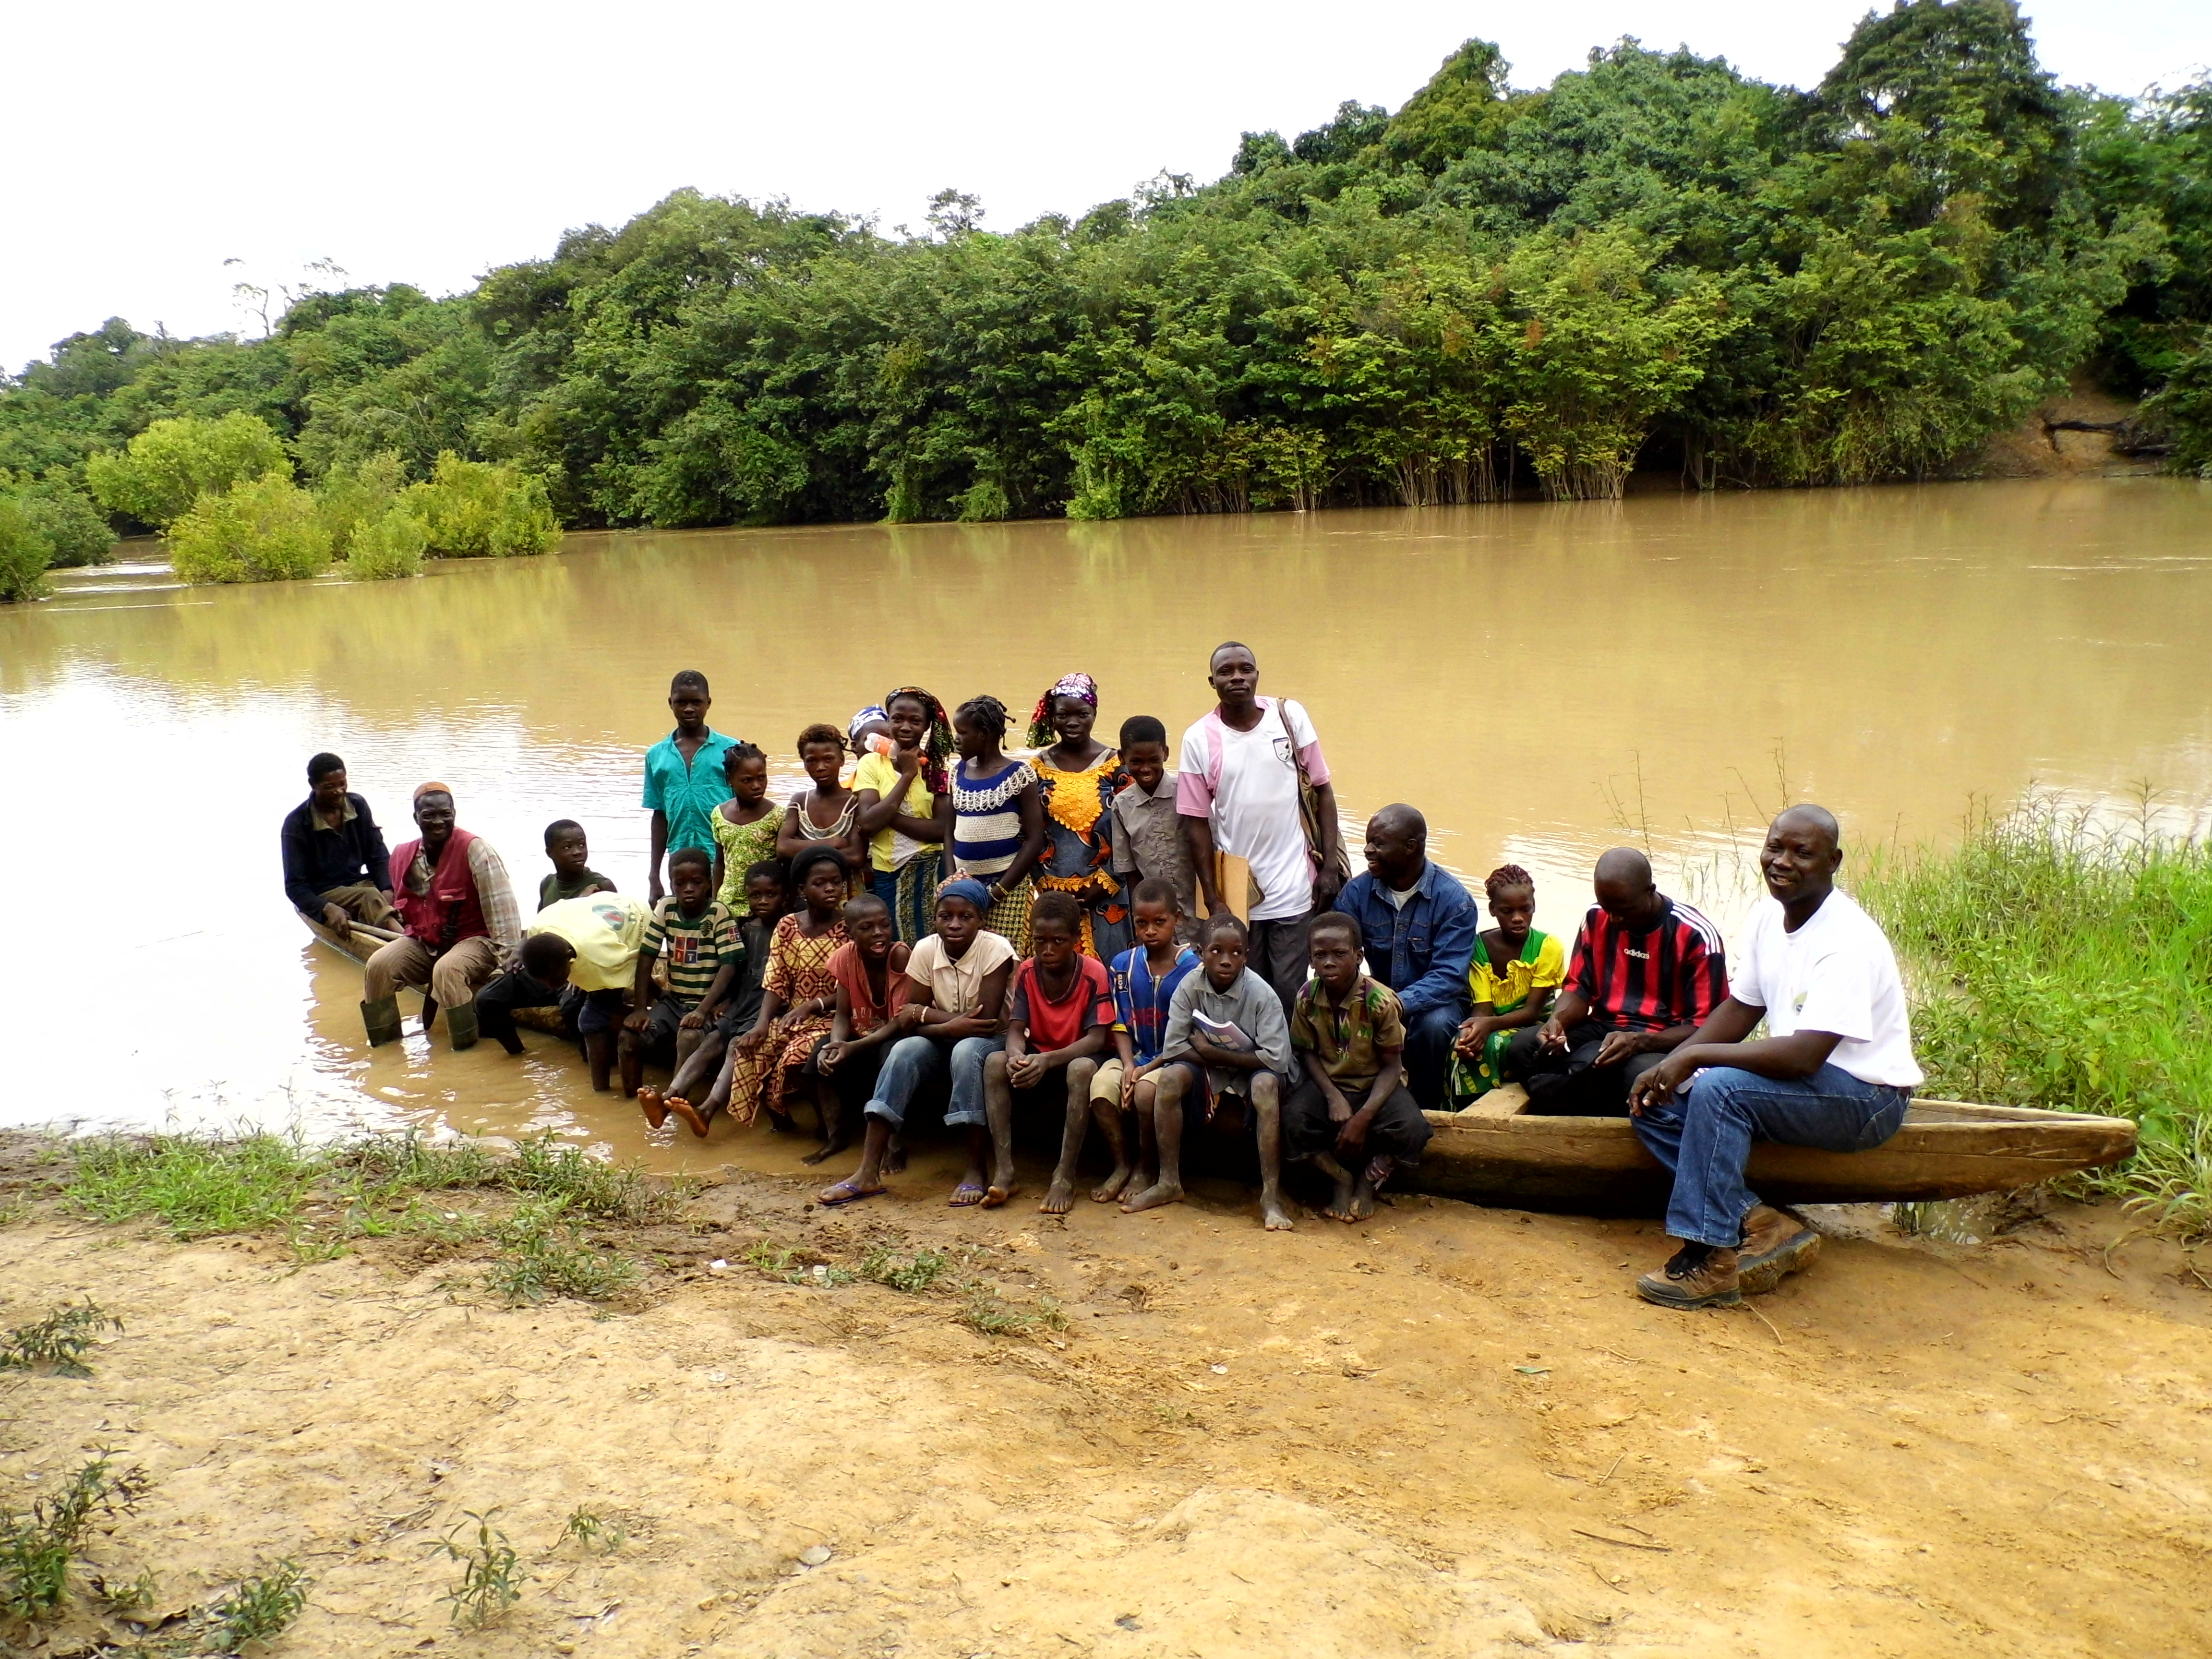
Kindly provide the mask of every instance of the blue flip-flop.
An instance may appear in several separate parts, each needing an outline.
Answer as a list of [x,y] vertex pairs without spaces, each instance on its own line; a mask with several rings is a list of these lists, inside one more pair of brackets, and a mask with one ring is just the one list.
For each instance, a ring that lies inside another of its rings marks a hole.
[[[816,1202],[820,1207],[838,1207],[883,1194],[887,1189],[882,1187],[871,1189],[860,1189],[849,1179],[836,1182],[817,1195]],[[842,1193],[842,1196],[832,1197],[828,1194]]]
[[[948,1202],[950,1207],[974,1207],[979,1206],[987,1195],[987,1188],[963,1183],[955,1188]],[[963,1199],[963,1194],[971,1195]]]

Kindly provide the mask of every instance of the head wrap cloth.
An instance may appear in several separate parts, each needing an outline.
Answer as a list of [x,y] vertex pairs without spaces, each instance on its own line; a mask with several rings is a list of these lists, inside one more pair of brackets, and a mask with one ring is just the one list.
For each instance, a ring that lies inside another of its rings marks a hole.
[[1032,715],[1028,738],[1032,746],[1042,747],[1054,741],[1057,734],[1051,722],[1054,702],[1065,696],[1084,702],[1096,713],[1099,702],[1097,681],[1086,672],[1076,672],[1061,676],[1040,698]]
[[961,899],[971,904],[980,915],[988,915],[992,902],[988,888],[982,883],[971,877],[961,877],[943,884],[938,890],[937,898],[939,902],[947,898]]

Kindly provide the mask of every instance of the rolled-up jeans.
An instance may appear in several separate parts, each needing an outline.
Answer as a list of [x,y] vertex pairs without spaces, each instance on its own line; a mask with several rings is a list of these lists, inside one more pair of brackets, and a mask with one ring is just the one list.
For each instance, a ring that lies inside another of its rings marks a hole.
[[1640,1140],[1674,1176],[1665,1224],[1669,1237],[1732,1249],[1742,1241],[1742,1219],[1759,1200],[1744,1182],[1746,1164],[1756,1139],[1847,1153],[1877,1147],[1897,1132],[1912,1097],[1911,1089],[1863,1082],[1830,1061],[1806,1079],[1774,1080],[1733,1066],[1702,1069],[1674,1100],[1631,1119]]
[[884,1059],[864,1114],[884,1119],[895,1128],[902,1128],[914,1093],[927,1081],[951,1070],[951,1099],[944,1119],[948,1127],[983,1126],[987,1123],[983,1077],[987,1056],[1005,1048],[1004,1035],[946,1040],[917,1033],[897,1041]]

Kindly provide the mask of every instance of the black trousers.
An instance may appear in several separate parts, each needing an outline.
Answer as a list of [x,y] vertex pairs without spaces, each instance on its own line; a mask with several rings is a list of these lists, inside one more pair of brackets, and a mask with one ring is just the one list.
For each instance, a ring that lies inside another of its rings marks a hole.
[[1548,1053],[1539,1048],[1540,1026],[1525,1027],[1515,1033],[1504,1054],[1501,1069],[1508,1080],[1523,1083],[1528,1096],[1528,1115],[1627,1116],[1627,1091],[1635,1079],[1665,1059],[1665,1053],[1644,1052],[1602,1068],[1593,1064],[1606,1037],[1618,1029],[1595,1020],[1583,1020],[1566,1029],[1567,1048],[1564,1053]]
[[562,1006],[562,989],[547,985],[518,969],[500,975],[477,991],[475,1001],[480,1035],[496,1040],[510,1055],[524,1053],[513,1013],[515,1009]]
[[[1289,1163],[1324,1152],[1334,1154],[1340,1126],[1332,1121],[1326,1095],[1310,1071],[1284,1100],[1281,1113],[1284,1160]],[[1432,1132],[1411,1092],[1402,1084],[1377,1112],[1369,1127],[1364,1143],[1368,1158],[1385,1155],[1408,1167],[1417,1163]],[[1369,1084],[1340,1085],[1355,1112],[1364,1106]]]

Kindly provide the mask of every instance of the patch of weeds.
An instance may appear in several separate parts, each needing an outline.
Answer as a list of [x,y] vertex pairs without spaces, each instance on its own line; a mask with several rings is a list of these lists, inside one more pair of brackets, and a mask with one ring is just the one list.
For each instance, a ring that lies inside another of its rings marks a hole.
[[981,1334],[991,1336],[1017,1336],[1030,1334],[1040,1328],[1062,1332],[1069,1323],[1061,1305],[1050,1297],[1041,1297],[1034,1306],[1026,1308],[1010,1302],[981,1281],[971,1281],[965,1288],[965,1298],[959,1315],[961,1321]]
[[823,1263],[808,1263],[799,1260],[800,1252],[789,1249],[778,1249],[762,1240],[748,1247],[740,1259],[749,1267],[787,1284],[817,1286],[840,1286],[854,1283],[858,1275],[850,1270]]
[[862,1257],[859,1272],[864,1278],[908,1294],[920,1294],[931,1289],[951,1268],[951,1260],[945,1254],[928,1249],[917,1249],[910,1257],[903,1257],[886,1245],[872,1247]]
[[630,1286],[640,1275],[635,1263],[622,1255],[592,1245],[575,1225],[564,1220],[565,1200],[555,1199],[526,1201],[490,1231],[499,1251],[487,1273],[487,1285],[516,1304],[539,1302],[550,1294],[567,1295],[587,1300],[604,1300]]
[[500,1162],[483,1146],[469,1141],[434,1142],[411,1130],[404,1133],[369,1136],[339,1146],[331,1154],[333,1172],[343,1176],[344,1195],[358,1202],[427,1191],[479,1188],[497,1183]]
[[9,1204],[0,1204],[0,1226],[11,1225],[28,1218],[32,1212],[32,1206],[27,1201],[19,1201]]
[[309,1577],[296,1561],[288,1557],[266,1565],[260,1572],[240,1580],[230,1594],[214,1608],[220,1652],[229,1654],[250,1641],[269,1642],[290,1626],[304,1608]]
[[28,1513],[0,1512],[0,1609],[27,1619],[51,1615],[67,1596],[70,1569],[86,1536],[98,1521],[129,1512],[146,1487],[148,1477],[137,1466],[118,1472],[105,1452],[81,1468],[60,1490],[36,1500]]
[[51,1366],[57,1375],[88,1378],[93,1373],[81,1360],[102,1330],[122,1331],[122,1322],[90,1301],[65,1305],[40,1321],[15,1328],[0,1341],[0,1370]]
[[[519,1555],[503,1531],[493,1524],[497,1508],[483,1513],[465,1511],[465,1519],[450,1528],[443,1538],[427,1546],[433,1557],[441,1555],[459,1564],[462,1571],[459,1583],[442,1598],[451,1604],[453,1623],[481,1628],[497,1620],[519,1600],[526,1575],[520,1572]],[[473,1538],[468,1537],[470,1522],[475,1523]]]
[[152,1606],[159,1592],[158,1577],[151,1568],[141,1571],[135,1579],[122,1584],[112,1584],[103,1577],[96,1575],[88,1577],[88,1584],[102,1607],[112,1613],[125,1615],[141,1611]]
[[498,1184],[516,1194],[560,1200],[570,1212],[583,1217],[640,1224],[672,1218],[696,1188],[696,1183],[655,1182],[635,1164],[613,1166],[548,1135],[520,1143],[513,1159],[499,1165]]
[[580,1505],[568,1516],[558,1543],[575,1542],[588,1552],[611,1554],[619,1550],[627,1540],[627,1533],[623,1528],[586,1506]]
[[260,1133],[228,1139],[188,1133],[98,1138],[77,1145],[75,1171],[64,1192],[70,1206],[94,1220],[113,1224],[151,1216],[181,1240],[283,1227],[295,1218],[322,1170],[321,1159],[295,1138]]

